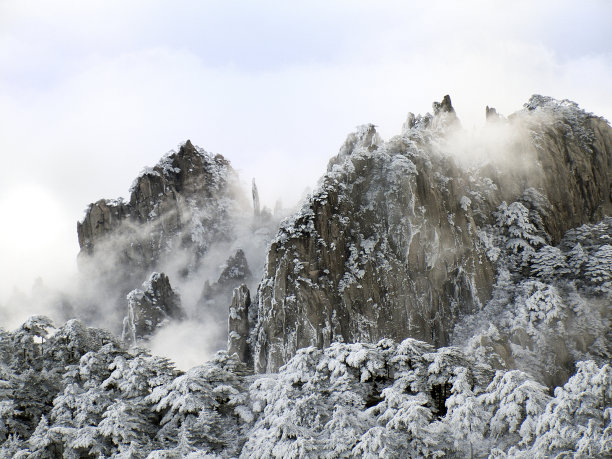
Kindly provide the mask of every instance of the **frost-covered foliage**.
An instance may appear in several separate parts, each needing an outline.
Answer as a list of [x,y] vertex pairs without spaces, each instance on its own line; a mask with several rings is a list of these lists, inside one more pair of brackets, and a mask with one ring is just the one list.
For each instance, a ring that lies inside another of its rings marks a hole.
[[[548,96],[537,95],[533,95],[530,99],[524,106],[524,112],[529,112],[532,123],[548,124],[552,121],[555,128],[560,130],[566,137],[577,140],[583,149],[590,151],[594,136],[593,130],[585,129],[585,121],[590,118],[595,118],[594,114],[583,111],[575,102],[565,99],[560,101]],[[536,145],[540,145],[535,131],[531,133],[536,135],[535,140]]]
[[253,376],[242,363],[222,352],[209,362],[181,374],[169,361],[140,350],[127,351],[108,334],[73,321],[55,330],[49,320],[38,315],[13,332],[2,331],[0,373],[0,457],[125,457],[133,458],[214,457],[485,457],[493,450],[498,457],[541,457],[552,454],[575,452],[584,456],[605,456],[611,452],[612,375],[610,366],[588,361],[579,363],[577,373],[551,397],[548,389],[518,370],[496,372],[454,347],[436,349],[426,343],[409,338],[399,344],[387,339],[375,344],[335,344],[323,350],[311,347],[302,349],[276,374]]
[[[564,383],[571,374],[574,361],[592,359],[600,363],[608,362],[612,356],[610,345],[610,301],[612,293],[612,218],[606,217],[596,225],[587,225],[568,231],[557,247],[545,244],[545,235],[536,237],[537,246],[532,245],[535,226],[530,221],[525,207],[519,204],[507,219],[509,206],[502,205],[499,216],[500,226],[509,236],[496,239],[498,244],[512,249],[498,261],[498,277],[492,298],[483,310],[474,316],[467,317],[455,328],[455,343],[465,343],[479,360],[498,367],[520,368],[542,382],[555,385]],[[520,247],[518,253],[530,253],[518,263],[513,263],[514,247]],[[512,234],[523,242],[510,243]]]
[[[254,411],[260,413],[242,453],[246,457],[293,457],[305,455],[319,457],[360,457],[372,455],[390,457],[409,457],[442,453],[444,446],[433,440],[434,434],[429,424],[442,414],[444,401],[436,397],[437,391],[456,370],[449,365],[441,367],[438,360],[443,357],[427,344],[409,339],[398,345],[386,339],[375,345],[336,343],[323,351],[313,348],[302,349],[281,371],[277,377],[262,377],[251,386]],[[451,363],[468,365],[464,355],[458,355]]]
[[493,450],[498,457],[535,457],[574,452],[583,456],[607,456],[611,451],[612,374],[610,366],[588,361],[579,363],[577,373],[551,397],[548,389],[518,370],[496,372],[454,347],[436,349],[426,343],[408,338],[399,344],[387,339],[375,344],[335,344],[323,350],[311,347],[302,349],[276,374],[252,376],[238,360],[221,352],[211,361],[181,374],[169,361],[140,350],[127,351],[108,334],[73,321],[55,330],[49,320],[38,315],[13,332],[0,331],[0,457],[120,457],[129,458],[220,457],[485,457]]
[[172,454],[182,457],[194,451],[235,455],[239,452],[244,440],[242,435],[241,414],[247,413],[246,418],[250,419],[248,409],[244,406],[248,398],[242,381],[239,374],[241,367],[240,363],[224,354],[220,353],[211,362],[193,368],[167,384],[158,386],[147,398],[148,402],[153,403],[153,410],[162,415],[155,438],[163,446],[152,455]]
[[[189,451],[221,450],[233,455],[241,448],[238,402],[246,399],[241,363],[220,353],[214,360],[183,375],[176,371],[171,362],[138,349],[126,350],[109,334],[101,330],[84,327],[79,321],[72,321],[48,334],[52,324],[48,319],[39,316],[28,320],[21,328],[13,332],[3,332],[3,343],[7,349],[0,364],[0,457],[11,457],[21,454],[31,457],[148,457],[181,457]],[[212,433],[204,429],[207,424],[213,429]]]
[[509,449],[510,457],[573,457],[608,457],[612,456],[612,369],[609,364],[599,367],[592,361],[578,362],[576,374],[563,386],[555,389],[555,397],[550,400],[545,409],[532,424],[534,440],[527,449],[522,450],[521,444]]
[[563,276],[569,273],[569,268],[567,264],[566,255],[557,247],[545,245],[532,256],[531,265],[531,271],[535,276],[547,281],[550,281],[557,277]]
[[508,262],[513,266],[525,266],[530,262],[531,258],[535,255],[537,248],[545,244],[545,239],[534,223],[538,218],[537,212],[531,212],[523,203],[516,201],[508,205],[504,200],[500,205],[496,214],[497,221],[497,225],[501,230],[501,244],[508,254]]

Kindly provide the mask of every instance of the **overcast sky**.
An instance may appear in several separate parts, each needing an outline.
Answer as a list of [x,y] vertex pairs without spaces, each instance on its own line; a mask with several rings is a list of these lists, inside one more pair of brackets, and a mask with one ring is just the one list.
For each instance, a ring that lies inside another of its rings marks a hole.
[[484,122],[484,105],[495,106],[503,115],[518,110],[533,92],[573,100],[587,110],[612,120],[612,2],[608,1],[318,1],[252,1],[0,0],[0,302],[9,294],[15,284],[28,291],[36,275],[53,285],[76,269],[76,223],[89,203],[102,198],[128,197],[130,183],[144,166],[153,166],[163,154],[188,138],[205,149],[228,157],[246,184],[255,176],[264,203],[272,207],[279,195],[288,206],[308,187],[312,187],[349,132],[367,121],[378,125],[384,139],[398,133],[408,111],[424,113],[447,92],[466,128]]

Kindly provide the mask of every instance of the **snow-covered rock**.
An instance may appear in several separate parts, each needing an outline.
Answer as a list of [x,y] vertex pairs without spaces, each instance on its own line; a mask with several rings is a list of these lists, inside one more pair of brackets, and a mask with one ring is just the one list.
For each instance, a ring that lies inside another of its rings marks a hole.
[[180,296],[172,289],[168,277],[163,273],[154,272],[142,285],[142,289],[136,289],[127,294],[127,315],[124,319],[123,340],[128,343],[133,344],[138,340],[149,337],[168,320],[181,320],[185,315],[181,305]]
[[410,114],[402,134],[384,142],[370,124],[349,135],[339,154],[330,161],[327,172],[299,212],[283,223],[269,250],[263,281],[259,284],[257,304],[258,322],[252,333],[256,370],[266,372],[276,370],[304,346],[326,347],[335,342],[375,342],[384,337],[400,341],[409,336],[440,346],[447,345],[454,326],[460,318],[480,310],[491,297],[496,267],[510,257],[518,269],[526,269],[530,259],[544,243],[558,243],[567,230],[612,214],[612,130],[606,121],[581,110],[575,103],[534,95],[521,111],[489,125],[489,129],[512,131],[506,143],[499,141],[484,144],[485,157],[495,158],[468,169],[452,152],[461,129],[449,98],[434,104],[434,115],[416,116]]
[[250,363],[251,356],[248,342],[249,334],[249,326],[248,317],[251,304],[250,291],[244,284],[234,289],[231,303],[229,308],[228,327],[228,341],[227,350],[229,355],[237,354],[239,359],[246,363]]

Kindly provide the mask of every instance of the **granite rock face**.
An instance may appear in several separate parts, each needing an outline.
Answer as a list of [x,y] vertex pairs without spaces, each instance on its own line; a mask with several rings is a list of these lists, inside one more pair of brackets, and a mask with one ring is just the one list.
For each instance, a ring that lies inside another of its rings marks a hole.
[[533,214],[539,231],[558,243],[565,230],[612,214],[612,130],[606,121],[580,110],[575,103],[534,95],[522,110],[492,125],[494,142],[484,143],[485,155],[498,159],[467,167],[451,152],[461,128],[448,96],[440,103],[434,103],[434,115],[409,116],[402,133],[384,143],[370,124],[349,135],[339,154],[331,162],[319,186],[297,214],[285,221],[271,244],[264,273],[253,308],[257,318],[251,332],[255,370],[263,372],[275,371],[300,349],[309,346],[325,347],[334,342],[375,342],[384,337],[400,341],[409,336],[441,347],[447,344],[457,319],[479,310],[491,296],[496,258],[491,252],[489,227],[495,226],[497,210],[507,202],[519,202]]
[[181,305],[180,297],[172,288],[168,277],[163,273],[153,273],[142,285],[142,289],[136,289],[127,294],[128,313],[123,322],[124,326],[122,337],[125,342],[133,344],[138,340],[148,338],[168,320],[182,320],[185,315]]
[[231,304],[229,310],[228,329],[229,331],[227,349],[230,355],[236,353],[241,361],[251,365],[250,348],[248,342],[250,328],[248,316],[251,303],[250,292],[246,285],[242,285],[234,289]]

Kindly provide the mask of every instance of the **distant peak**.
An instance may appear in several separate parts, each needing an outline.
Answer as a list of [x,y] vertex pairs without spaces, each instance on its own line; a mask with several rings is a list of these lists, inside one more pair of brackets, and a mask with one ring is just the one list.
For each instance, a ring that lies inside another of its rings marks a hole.
[[498,113],[494,107],[492,107],[486,106],[485,110],[486,120],[489,121],[497,121],[501,119],[501,117]]
[[451,100],[449,95],[444,95],[442,102],[433,102],[432,107],[434,111],[434,115],[441,113],[456,113],[452,105]]
[[460,126],[459,120],[453,107],[449,95],[445,95],[441,102],[433,102],[432,107],[434,112],[431,126],[435,129],[444,129],[461,127]]
[[195,151],[196,149],[190,140],[188,139],[181,147],[180,149],[183,150],[193,150]]

